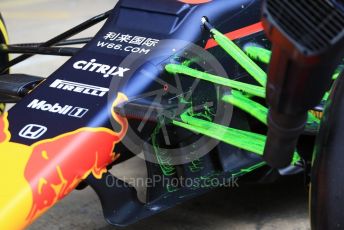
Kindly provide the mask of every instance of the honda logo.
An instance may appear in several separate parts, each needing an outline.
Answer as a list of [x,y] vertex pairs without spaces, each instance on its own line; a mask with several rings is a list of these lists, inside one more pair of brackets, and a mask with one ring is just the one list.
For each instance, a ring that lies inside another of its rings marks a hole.
[[30,125],[26,125],[19,133],[19,136],[28,139],[37,139],[43,135],[47,130],[47,128],[43,126],[34,124],[28,124]]

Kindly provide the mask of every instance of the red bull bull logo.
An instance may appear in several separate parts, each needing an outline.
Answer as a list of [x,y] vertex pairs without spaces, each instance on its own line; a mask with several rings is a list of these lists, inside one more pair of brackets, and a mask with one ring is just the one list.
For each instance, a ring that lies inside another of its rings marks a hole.
[[[119,157],[119,154],[114,154],[113,150],[116,144],[122,140],[126,133],[128,128],[128,124],[127,120],[113,112],[113,118],[117,121],[121,128],[118,133],[106,128],[82,128],[69,133],[63,134],[54,138],[40,141],[30,146],[10,142],[11,135],[8,130],[9,125],[7,119],[7,114],[3,115],[0,120],[0,161],[2,164],[0,168],[0,180],[1,188],[6,190],[0,192],[0,229],[20,229],[24,228],[60,200],[74,190],[77,185],[84,179],[91,174],[99,179],[106,170],[106,166]],[[114,104],[114,106],[127,99],[125,95],[119,94]]]

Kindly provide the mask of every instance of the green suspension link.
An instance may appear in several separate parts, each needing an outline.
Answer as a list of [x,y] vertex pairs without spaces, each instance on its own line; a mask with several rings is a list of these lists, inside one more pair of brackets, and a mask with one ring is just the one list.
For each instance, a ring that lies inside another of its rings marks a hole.
[[209,31],[211,32],[213,36],[215,41],[235,60],[255,79],[263,86],[265,86],[267,81],[267,74],[253,61],[242,51],[240,47],[239,47],[232,41],[224,35],[214,28]]
[[[226,95],[222,97],[222,101],[229,103],[236,107],[237,107],[246,112],[257,119],[264,124],[267,125],[268,108],[246,97],[239,92],[234,90],[232,90],[231,95]],[[317,131],[317,128],[318,130],[320,124],[320,120],[311,113],[309,111],[307,123],[305,129],[312,132]]]
[[232,95],[226,95],[222,97],[222,101],[229,103],[241,109],[257,119],[264,124],[267,125],[267,121],[268,109],[262,105],[246,97],[239,92],[234,90],[231,91]]
[[254,85],[240,82],[238,81],[232,80],[222,77],[221,77],[208,73],[193,69],[183,65],[173,64],[167,64],[165,67],[166,71],[172,74],[183,74],[192,77],[211,82],[217,84],[240,90],[244,92],[258,97],[265,98],[265,93],[266,95],[265,88],[263,87]]
[[[266,140],[266,136],[250,132],[227,127],[211,122],[189,116],[187,111],[181,115],[182,122],[174,120],[171,122],[175,125],[189,130],[194,132],[199,133],[223,142],[256,154],[262,156],[264,151]],[[300,160],[300,158],[296,152],[295,153],[293,164]]]
[[271,59],[271,55],[272,53],[271,51],[260,47],[252,46],[247,46],[249,47],[245,47],[245,49],[244,49],[247,55],[253,60],[261,62],[265,64],[269,64]]
[[[246,53],[252,60],[264,63],[265,64],[269,64],[271,59],[272,52],[269,50],[264,48],[253,46],[249,46],[244,48]],[[344,65],[340,65],[335,71],[332,77],[332,80],[336,80],[344,69]]]

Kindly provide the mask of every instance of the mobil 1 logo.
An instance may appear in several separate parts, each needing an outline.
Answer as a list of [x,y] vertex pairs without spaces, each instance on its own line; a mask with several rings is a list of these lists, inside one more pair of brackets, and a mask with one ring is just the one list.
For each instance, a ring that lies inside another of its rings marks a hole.
[[35,99],[26,107],[28,108],[42,111],[56,114],[61,115],[77,118],[81,118],[85,116],[89,110],[85,108],[77,107],[69,105],[60,105],[59,103],[51,104],[44,100]]

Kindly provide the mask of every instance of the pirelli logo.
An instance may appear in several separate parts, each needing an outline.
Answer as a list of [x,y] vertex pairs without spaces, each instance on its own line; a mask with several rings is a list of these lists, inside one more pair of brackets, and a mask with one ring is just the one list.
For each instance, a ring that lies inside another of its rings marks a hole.
[[110,90],[107,88],[105,88],[97,86],[90,85],[74,82],[57,79],[49,86],[52,88],[68,91],[76,93],[94,96],[98,97],[102,97]]

